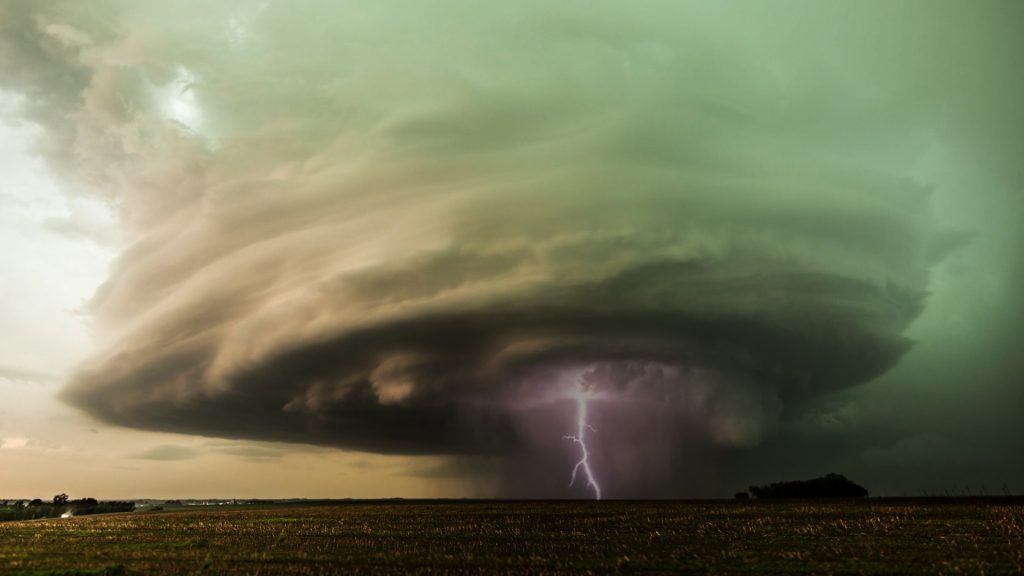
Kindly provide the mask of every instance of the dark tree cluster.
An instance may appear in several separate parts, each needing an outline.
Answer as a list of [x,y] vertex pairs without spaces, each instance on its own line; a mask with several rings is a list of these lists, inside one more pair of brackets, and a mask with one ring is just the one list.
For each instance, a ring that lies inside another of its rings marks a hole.
[[868,496],[868,490],[839,474],[831,473],[825,476],[808,480],[780,482],[762,486],[751,486],[749,490],[754,497],[761,499],[812,498],[860,498]]
[[68,512],[73,516],[120,512],[130,512],[134,510],[136,503],[128,501],[112,501],[100,502],[94,498],[86,498],[71,500],[67,494],[62,493],[54,496],[50,502],[45,502],[41,499],[33,499],[26,504],[19,499],[10,503],[4,501],[0,502],[0,521],[37,519],[58,517]]

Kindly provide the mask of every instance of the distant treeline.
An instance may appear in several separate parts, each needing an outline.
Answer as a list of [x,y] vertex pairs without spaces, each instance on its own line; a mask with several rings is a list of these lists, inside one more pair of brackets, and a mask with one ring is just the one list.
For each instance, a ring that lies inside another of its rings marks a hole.
[[849,480],[842,475],[831,473],[823,477],[800,481],[779,482],[761,486],[753,486],[749,488],[751,494],[759,499],[814,498],[860,498],[868,496],[868,491],[861,486]]
[[64,493],[56,496],[49,502],[45,502],[40,499],[29,500],[0,501],[0,521],[29,520],[34,519],[59,517],[67,513],[73,516],[95,514],[133,511],[136,503],[128,501],[109,501],[101,502],[93,498],[85,498],[71,501]]

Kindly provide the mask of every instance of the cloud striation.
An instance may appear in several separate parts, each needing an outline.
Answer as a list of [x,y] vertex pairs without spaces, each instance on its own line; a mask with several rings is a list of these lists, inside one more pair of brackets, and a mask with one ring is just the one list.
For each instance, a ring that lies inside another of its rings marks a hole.
[[[927,187],[910,170],[928,138],[937,100],[926,95],[933,77],[899,82],[904,61],[872,46],[850,61],[849,51],[871,19],[850,15],[850,28],[809,52],[791,37],[833,20],[835,12],[805,5],[802,24],[758,5],[601,2],[583,8],[529,1],[500,7],[454,3],[4,3],[0,87],[27,95],[24,116],[48,129],[40,148],[53,168],[79,192],[108,198],[120,214],[128,244],[90,305],[104,347],[66,386],[64,400],[105,421],[143,429],[245,439],[276,440],[398,454],[515,455],[540,443],[530,417],[575,382],[631,405],[631,424],[606,413],[604,429],[636,424],[653,414],[667,427],[657,433],[704,435],[712,444],[742,446],[756,443],[785,406],[858,385],[885,373],[910,348],[902,332],[923,310],[930,268],[965,239],[942,229],[932,220]],[[900,13],[879,35],[900,34]],[[907,111],[908,95],[923,93],[918,110]],[[765,26],[736,23],[737,11]]]

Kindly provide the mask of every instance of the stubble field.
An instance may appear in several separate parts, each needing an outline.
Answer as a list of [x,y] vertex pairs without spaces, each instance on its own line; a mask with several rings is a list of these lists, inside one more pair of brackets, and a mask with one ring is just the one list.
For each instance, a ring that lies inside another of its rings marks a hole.
[[419,573],[480,574],[504,573],[567,574],[634,572],[658,573],[777,574],[803,573],[860,574],[1024,574],[1024,504],[1018,500],[945,502],[868,500],[857,502],[458,502],[373,504],[217,509],[200,507],[168,512],[148,512],[76,518],[0,523],[0,574],[336,574]]

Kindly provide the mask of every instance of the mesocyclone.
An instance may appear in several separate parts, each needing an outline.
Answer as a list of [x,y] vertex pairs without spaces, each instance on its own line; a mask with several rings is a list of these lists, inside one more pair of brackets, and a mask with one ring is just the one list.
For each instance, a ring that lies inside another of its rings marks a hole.
[[[401,11],[328,5],[228,7],[206,14],[112,2],[110,19],[61,20],[42,6],[24,20],[26,33],[8,47],[9,63],[47,57],[46,74],[27,66],[18,81],[48,95],[67,83],[62,97],[39,97],[48,114],[55,163],[119,203],[130,243],[91,305],[105,347],[70,382],[62,397],[103,420],[134,427],[207,435],[287,441],[393,453],[500,454],[521,450],[525,440],[515,421],[528,398],[549,398],[541,373],[582,366],[657,366],[692,376],[658,381],[753,391],[786,403],[858,385],[892,368],[909,346],[902,332],[922,310],[930,268],[960,241],[931,222],[927,187],[908,178],[929,107],[904,124],[896,112],[906,87],[872,91],[829,66],[830,47],[794,54],[782,34],[759,43],[714,9],[661,5],[655,12],[603,5],[584,10],[527,2],[495,12],[443,3],[432,13],[412,2]],[[438,33],[438,14],[460,24]]]

